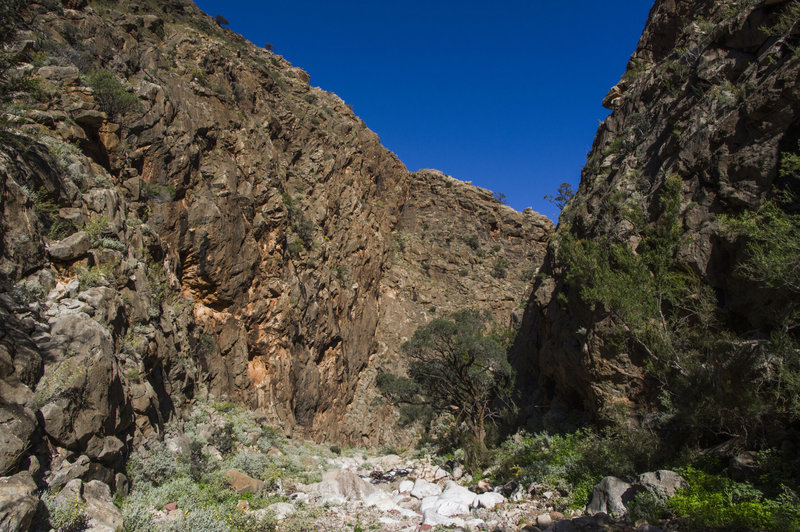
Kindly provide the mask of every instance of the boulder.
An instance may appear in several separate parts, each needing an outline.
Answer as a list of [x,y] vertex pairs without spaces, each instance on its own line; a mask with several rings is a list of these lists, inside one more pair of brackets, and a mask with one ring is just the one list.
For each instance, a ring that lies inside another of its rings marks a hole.
[[367,507],[375,507],[379,510],[386,512],[394,510],[397,506],[390,494],[381,490],[379,490],[367,496],[364,500],[364,505]]
[[70,261],[75,260],[85,255],[91,247],[90,239],[87,233],[83,231],[79,231],[59,241],[48,244],[48,252],[51,258],[58,261]]
[[60,489],[68,484],[75,479],[82,478],[89,472],[90,460],[86,455],[81,455],[72,463],[66,460],[63,461],[57,469],[53,470],[47,480],[47,484],[51,489],[56,490]]
[[7,532],[28,531],[39,503],[39,499],[36,495],[36,485],[29,472],[25,471],[12,476],[0,478],[0,530]]
[[660,470],[653,472],[648,472],[638,476],[636,480],[635,484],[644,488],[652,490],[666,498],[670,498],[674,496],[677,489],[687,487],[688,485],[684,478],[676,472],[667,470]]
[[626,505],[633,498],[635,491],[632,485],[616,477],[610,476],[604,478],[594,487],[592,500],[587,508],[587,512],[591,515],[603,513],[620,517],[627,513]]
[[438,485],[420,478],[419,478],[414,481],[413,486],[410,491],[411,495],[419,499],[423,499],[430,496],[436,496],[442,494],[442,488]]
[[442,501],[451,501],[468,507],[469,509],[477,495],[466,488],[452,481],[448,481],[445,485],[445,489],[442,493],[439,498]]
[[296,512],[294,505],[284,502],[277,502],[279,503],[274,503],[265,508],[274,515],[275,519],[279,521],[283,520],[292,515]]
[[89,517],[89,524],[91,529],[95,532],[115,532],[122,529],[123,523],[123,518],[113,501],[110,489],[108,485],[97,480],[93,480],[83,484],[83,497],[86,502],[86,513]]
[[369,495],[377,491],[378,488],[367,482],[352,471],[344,470],[336,470],[324,473],[321,482],[314,486],[314,490],[317,496],[323,499],[330,496],[353,500],[363,500]]
[[230,487],[234,491],[238,494],[248,493],[259,494],[264,488],[264,482],[258,479],[253,478],[240,471],[233,469],[223,472],[223,477]]
[[397,488],[399,493],[409,493],[414,488],[415,484],[416,483],[409,480],[404,480],[399,483],[398,488]]
[[475,508],[483,508],[492,509],[497,505],[505,502],[505,498],[500,493],[492,492],[488,492],[481,494],[477,495],[474,499],[472,505]]

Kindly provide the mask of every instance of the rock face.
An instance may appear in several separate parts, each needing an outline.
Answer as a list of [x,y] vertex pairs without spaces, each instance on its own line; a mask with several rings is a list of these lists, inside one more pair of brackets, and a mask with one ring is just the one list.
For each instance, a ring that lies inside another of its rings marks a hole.
[[[410,174],[339,97],[309,85],[309,75],[270,52],[217,25],[188,0],[123,4],[112,2],[29,3],[13,48],[20,71],[41,79],[42,97],[15,96],[25,102],[8,133],[18,140],[0,145],[0,290],[0,399],[0,475],[26,469],[32,455],[40,457],[44,482],[58,488],[73,480],[113,483],[132,447],[161,431],[162,424],[197,393],[246,405],[283,430],[329,440],[375,443],[398,440],[391,408],[375,404],[374,378],[378,367],[398,365],[397,347],[425,321],[468,305],[490,310],[501,327],[517,324],[531,275],[538,271],[552,224],[537,213],[516,213],[483,190],[431,170]],[[30,64],[32,50],[48,56],[45,67]]]
[[[735,258],[742,248],[722,229],[718,214],[756,207],[777,180],[781,153],[795,152],[800,131],[800,58],[790,50],[796,40],[796,24],[789,33],[773,35],[758,28],[772,28],[790,3],[782,1],[738,3],[734,6],[708,0],[693,2],[657,0],[643,34],[622,81],[610,91],[603,104],[614,110],[599,128],[577,193],[561,214],[558,232],[580,239],[625,243],[636,249],[637,231],[623,213],[626,208],[640,208],[646,225],[655,223],[662,209],[659,200],[668,177],[677,176],[680,181],[679,221],[683,233],[676,260],[716,292],[718,304],[740,331],[758,330],[771,309],[786,306],[780,295],[756,296],[734,272]],[[564,424],[567,410],[582,411],[595,419],[619,406],[636,405],[647,390],[644,373],[645,362],[613,343],[612,317],[602,309],[592,309],[580,298],[579,287],[567,287],[565,268],[552,244],[526,309],[514,356],[530,405],[547,405],[545,423]]]

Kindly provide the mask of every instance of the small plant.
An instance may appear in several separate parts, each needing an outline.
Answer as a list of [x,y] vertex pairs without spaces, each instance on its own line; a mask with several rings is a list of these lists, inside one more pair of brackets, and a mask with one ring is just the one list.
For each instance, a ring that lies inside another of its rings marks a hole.
[[480,246],[480,244],[477,235],[470,235],[462,238],[465,244],[473,250],[477,250]]
[[57,532],[77,532],[82,531],[88,528],[89,521],[89,517],[86,513],[86,504],[77,493],[73,499],[56,502],[54,497],[48,492],[42,497],[42,501],[47,509],[48,521],[51,528]]
[[503,257],[496,257],[493,263],[492,270],[492,275],[496,278],[505,278],[507,274],[507,269],[509,265],[508,260]]
[[97,103],[101,110],[107,113],[111,116],[117,116],[132,110],[138,105],[138,101],[137,97],[126,89],[111,72],[102,70],[89,73],[87,80],[94,91],[94,96]]
[[635,58],[630,61],[627,71],[626,71],[622,78],[626,80],[633,81],[638,79],[644,73],[650,68],[650,63],[644,60]]
[[216,14],[214,17],[215,22],[220,26],[228,26],[230,23],[227,18],[220,14]]

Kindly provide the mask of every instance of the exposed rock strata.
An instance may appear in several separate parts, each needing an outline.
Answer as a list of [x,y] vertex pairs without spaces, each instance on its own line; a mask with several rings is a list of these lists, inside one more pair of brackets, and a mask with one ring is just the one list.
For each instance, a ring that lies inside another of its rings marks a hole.
[[[570,231],[577,237],[626,242],[635,248],[636,230],[621,213],[621,204],[641,208],[651,224],[658,218],[660,194],[667,176],[679,176],[682,182],[680,216],[684,236],[678,254],[678,261],[714,288],[720,302],[744,331],[757,329],[770,308],[784,304],[777,293],[760,299],[733,270],[739,249],[717,220],[718,214],[756,207],[777,180],[781,152],[795,152],[800,131],[800,56],[792,51],[797,42],[797,23],[788,35],[772,36],[758,28],[773,26],[789,1],[734,2],[658,0],[625,75],[603,101],[613,112],[600,126],[577,193],[561,215],[559,232]],[[587,308],[575,289],[569,290],[552,244],[527,306],[515,356],[529,398],[532,418],[564,423],[568,409],[585,412],[596,420],[604,409],[634,404],[645,390],[644,361],[637,360],[608,341],[613,330],[609,314]]]
[[[111,1],[27,4],[27,22],[9,47],[19,62],[18,71],[39,80],[42,94],[37,100],[20,92],[0,149],[0,285],[4,292],[0,300],[0,383],[2,436],[0,476],[25,470],[55,489],[76,480],[125,486],[123,469],[131,448],[162,431],[164,422],[198,394],[245,404],[282,430],[324,439],[375,443],[397,438],[390,426],[391,409],[374,404],[373,378],[379,364],[397,364],[395,352],[405,336],[434,315],[472,304],[493,311],[497,324],[508,325],[527,293],[527,278],[539,269],[551,223],[533,212],[519,213],[502,205],[487,192],[430,170],[411,174],[339,97],[309,85],[309,75],[279,57],[220,27],[186,0],[124,4]],[[110,90],[92,84],[98,70],[109,72],[121,85]]]

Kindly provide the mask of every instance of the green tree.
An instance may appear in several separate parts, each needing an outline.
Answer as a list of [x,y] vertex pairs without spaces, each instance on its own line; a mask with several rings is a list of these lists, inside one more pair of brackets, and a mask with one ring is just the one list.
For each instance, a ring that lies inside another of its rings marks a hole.
[[500,414],[503,406],[508,404],[515,373],[508,362],[505,350],[495,339],[484,334],[488,318],[487,313],[471,309],[457,311],[448,319],[436,319],[416,330],[412,338],[401,347],[408,361],[408,378],[385,373],[378,376],[378,387],[390,400],[399,405],[426,406],[438,411],[452,413],[458,425],[464,424],[468,427],[472,441],[466,443],[473,462],[479,461],[486,451],[486,423]]
[[549,194],[544,196],[544,199],[556,205],[559,209],[563,209],[569,200],[574,196],[575,192],[571,184],[567,182],[562,182],[557,191],[555,196]]

